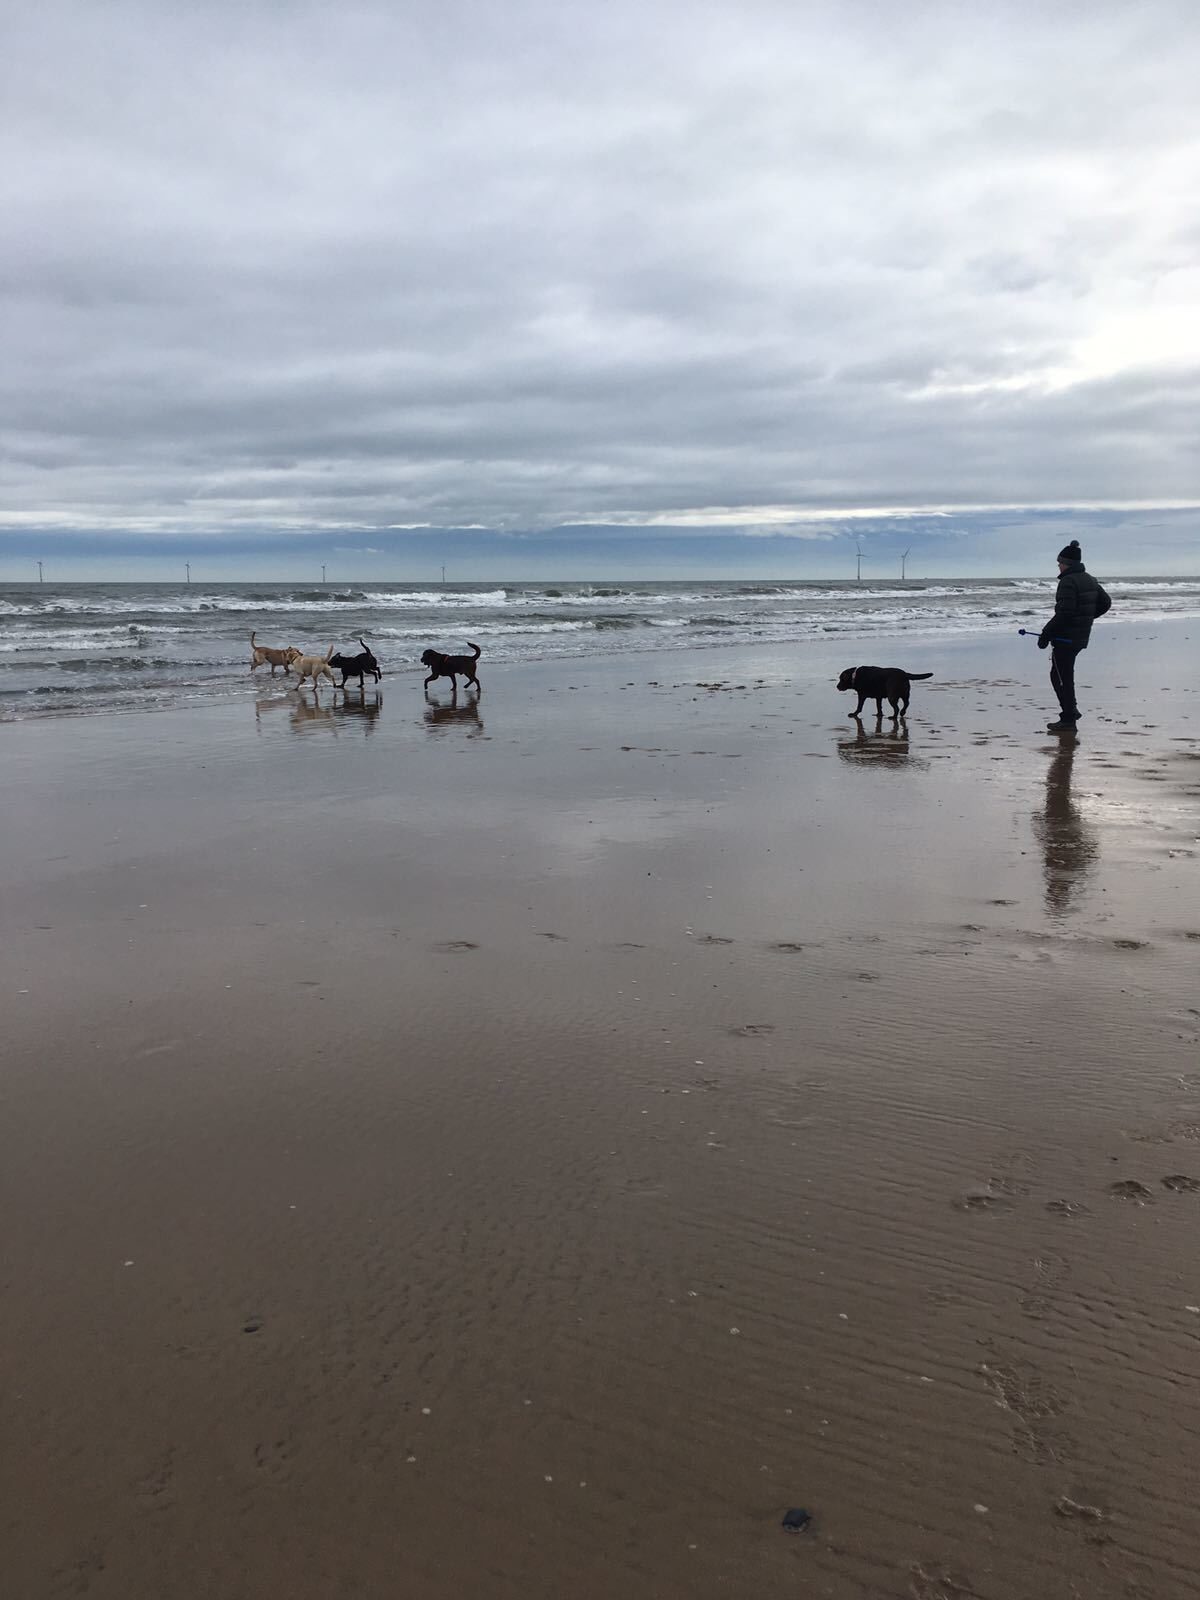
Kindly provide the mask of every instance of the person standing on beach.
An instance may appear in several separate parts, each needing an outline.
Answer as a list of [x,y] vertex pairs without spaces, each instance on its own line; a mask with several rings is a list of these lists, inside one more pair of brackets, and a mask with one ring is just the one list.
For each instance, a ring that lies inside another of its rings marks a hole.
[[1080,544],[1074,539],[1058,555],[1059,579],[1053,616],[1042,630],[1038,640],[1039,649],[1052,649],[1050,678],[1061,708],[1059,720],[1048,724],[1048,732],[1074,732],[1080,717],[1075,690],[1075,662],[1079,653],[1087,647],[1093,622],[1111,608],[1111,599],[1098,582],[1084,567]]

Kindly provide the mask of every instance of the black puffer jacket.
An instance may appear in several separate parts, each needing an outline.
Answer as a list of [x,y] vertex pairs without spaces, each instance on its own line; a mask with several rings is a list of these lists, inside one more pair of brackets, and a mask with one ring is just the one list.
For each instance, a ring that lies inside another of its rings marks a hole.
[[1052,643],[1058,640],[1068,640],[1079,649],[1087,648],[1093,621],[1111,608],[1111,599],[1093,575],[1087,572],[1081,561],[1070,564],[1060,577],[1057,589],[1054,615],[1042,630],[1039,642]]

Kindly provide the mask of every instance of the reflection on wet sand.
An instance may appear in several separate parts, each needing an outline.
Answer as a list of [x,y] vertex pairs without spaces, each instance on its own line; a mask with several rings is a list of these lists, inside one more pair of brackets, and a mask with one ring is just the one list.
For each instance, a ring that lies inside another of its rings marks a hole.
[[853,737],[838,741],[838,754],[841,759],[858,764],[900,766],[909,762],[911,753],[907,719],[901,718],[884,730],[882,718],[877,718],[874,731],[868,732],[861,719],[856,719]]
[[1072,772],[1078,741],[1075,735],[1064,735],[1047,768],[1044,806],[1032,819],[1033,830],[1042,848],[1046,909],[1051,916],[1060,916],[1068,913],[1099,853],[1098,837],[1081,813],[1072,796]]
[[333,710],[335,717],[359,719],[365,736],[369,736],[374,730],[376,721],[379,717],[382,709],[382,696],[376,689],[369,699],[364,685],[356,691],[343,691],[341,700],[334,703]]
[[255,718],[260,727],[265,714],[272,711],[287,711],[290,729],[296,733],[311,733],[320,729],[337,735],[345,718],[361,721],[364,735],[370,735],[382,709],[382,697],[377,690],[369,699],[364,688],[357,691],[336,691],[333,700],[322,702],[317,691],[295,690],[284,696],[260,696],[255,703]]
[[427,730],[433,736],[443,736],[457,726],[461,726],[467,737],[478,737],[483,733],[484,725],[480,715],[478,697],[465,698],[461,703],[456,698],[447,703],[434,701],[426,690],[426,706],[424,717]]

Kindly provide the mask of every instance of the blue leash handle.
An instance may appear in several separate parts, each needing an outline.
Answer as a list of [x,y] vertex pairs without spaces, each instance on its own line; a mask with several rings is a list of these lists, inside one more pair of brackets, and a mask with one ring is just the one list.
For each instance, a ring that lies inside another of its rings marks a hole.
[[[1040,634],[1033,631],[1022,628],[1017,631],[1021,636],[1040,637]],[[1057,644],[1069,644],[1073,642],[1072,640],[1059,637],[1055,637],[1049,642]]]

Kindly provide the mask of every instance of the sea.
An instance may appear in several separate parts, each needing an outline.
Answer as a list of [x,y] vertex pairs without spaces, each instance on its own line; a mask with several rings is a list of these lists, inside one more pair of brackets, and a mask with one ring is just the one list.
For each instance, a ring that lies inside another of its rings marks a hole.
[[[883,581],[674,581],[320,585],[289,583],[0,585],[0,721],[56,714],[175,706],[262,694],[269,670],[249,675],[249,636],[256,629],[259,642],[323,653],[330,644],[354,654],[360,637],[368,641],[386,673],[415,668],[425,646],[455,652],[477,642],[487,661],[566,658],[842,637],[858,640],[1012,630],[1039,625],[1051,613],[1055,579]],[[1140,577],[1105,581],[1121,617],[1151,619],[1200,615],[1200,578]]]

